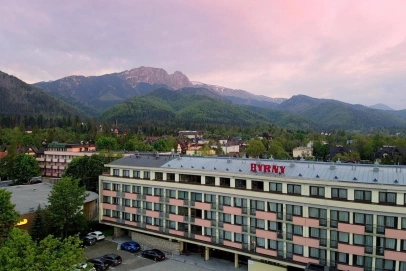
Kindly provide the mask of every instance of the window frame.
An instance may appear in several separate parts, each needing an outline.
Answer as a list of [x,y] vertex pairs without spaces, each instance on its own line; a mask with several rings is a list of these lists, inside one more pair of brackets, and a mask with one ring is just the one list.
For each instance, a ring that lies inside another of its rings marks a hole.
[[[287,194],[296,195],[302,195],[301,186],[300,184],[287,184]],[[296,188],[299,188],[300,192],[295,192]]]

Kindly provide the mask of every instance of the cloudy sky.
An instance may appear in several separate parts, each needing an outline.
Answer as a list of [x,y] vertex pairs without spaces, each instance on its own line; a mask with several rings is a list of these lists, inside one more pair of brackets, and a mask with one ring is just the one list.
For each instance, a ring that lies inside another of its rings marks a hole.
[[332,0],[328,1],[248,0],[127,0],[104,1],[20,0],[16,1],[3,1],[0,7],[0,70],[12,74],[29,83],[58,79],[70,75],[98,75],[126,70],[142,66],[163,68],[170,73],[179,70],[188,76],[190,80],[247,90],[252,93],[275,97],[290,97],[297,94],[303,94],[318,98],[332,98],[347,102],[368,105],[383,103],[395,109],[406,109],[406,0],[379,1],[375,0],[359,1]]

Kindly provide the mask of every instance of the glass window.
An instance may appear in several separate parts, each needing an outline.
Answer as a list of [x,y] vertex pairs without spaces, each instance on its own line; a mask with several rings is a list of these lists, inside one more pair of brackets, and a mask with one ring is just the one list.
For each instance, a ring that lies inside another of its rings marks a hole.
[[396,193],[386,192],[379,192],[379,203],[384,204],[396,204],[397,199],[397,195]]
[[270,192],[278,193],[282,193],[282,183],[280,183],[270,182],[269,184],[269,188]]
[[113,169],[113,175],[115,176],[119,176],[119,169]]
[[261,248],[265,247],[265,240],[266,239],[257,237],[256,240],[256,246],[259,247],[263,247]]
[[176,190],[168,189],[166,189],[166,196],[172,198],[176,198]]
[[331,198],[340,199],[347,199],[347,189],[339,188],[331,188]]
[[109,209],[103,209],[103,215],[106,216],[111,216],[111,210]]
[[145,202],[145,209],[150,210],[152,210],[152,202]]
[[215,203],[216,201],[216,196],[211,194],[205,194],[205,202],[211,203]]
[[372,195],[371,191],[359,190],[355,190],[354,195],[354,201],[371,202],[372,197],[371,193]]
[[301,185],[297,185],[289,184],[287,186],[287,193],[290,194],[296,194],[301,195]]
[[152,191],[153,191],[152,187],[143,187],[143,194],[146,195],[152,195]]
[[144,171],[144,179],[150,179],[150,172],[148,171]]
[[314,186],[310,186],[310,196],[319,197],[325,197],[325,189],[324,187]]
[[124,192],[131,193],[131,185],[123,185],[124,189],[123,187]]
[[224,239],[226,240],[230,240],[231,242],[232,233],[227,231],[224,231]]
[[199,202],[202,202],[202,193],[200,193],[192,192],[191,195],[191,200]]
[[140,171],[135,171],[137,170],[133,171],[133,178],[140,178]]
[[296,235],[303,236],[303,226],[297,225],[293,225],[293,234]]
[[146,221],[146,224],[152,225],[153,219],[152,217],[148,217],[147,215],[146,219],[145,223]]
[[154,203],[154,210],[157,211],[163,212],[163,205],[159,203]]
[[349,241],[349,233],[343,232],[338,232],[338,241],[342,243],[347,243],[348,245]]
[[294,244],[293,247],[293,253],[299,255],[303,255],[303,247],[302,245],[298,245]]
[[319,249],[311,247],[309,247],[309,257],[312,258],[320,259],[319,254]]
[[109,183],[103,182],[103,189],[106,190],[111,190],[111,183]]
[[120,191],[120,184],[113,184],[113,190],[116,191]]
[[157,196],[163,196],[164,194],[164,189],[160,188],[154,188],[154,195]]
[[224,214],[224,222],[225,222],[230,224],[231,222],[231,214]]
[[242,225],[242,216],[235,215],[234,218],[234,224],[241,225]]
[[234,242],[242,243],[242,234],[236,233],[234,235]]
[[133,186],[132,189],[132,193],[135,193],[140,194],[141,192],[141,186]]
[[133,200],[132,203],[132,207],[137,208],[141,208],[141,201],[137,200]]
[[353,243],[356,245],[363,245],[365,244],[365,240],[364,235],[356,234],[354,234],[353,237]]
[[345,253],[338,253],[338,262],[346,264],[348,264],[349,260],[349,254]]
[[123,177],[129,177],[129,170],[123,170]]
[[178,199],[188,199],[189,192],[187,191],[178,191]]

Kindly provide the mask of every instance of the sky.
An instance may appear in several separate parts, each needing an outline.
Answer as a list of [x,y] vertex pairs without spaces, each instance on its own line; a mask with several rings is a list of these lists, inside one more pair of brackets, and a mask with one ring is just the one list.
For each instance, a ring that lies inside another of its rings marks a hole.
[[292,1],[286,0],[118,0],[79,1],[45,0],[20,0],[16,1],[2,1],[0,8],[0,70],[13,75],[28,83],[53,80],[72,75],[99,75],[127,70],[143,66],[162,68],[171,73],[181,70],[190,80],[237,89],[242,89],[255,94],[278,98],[289,98],[294,95],[302,94],[317,98],[330,98],[354,104],[373,105],[381,102],[395,109],[406,109],[406,5],[406,0],[373,0],[361,1],[331,0],[327,1],[303,0]]

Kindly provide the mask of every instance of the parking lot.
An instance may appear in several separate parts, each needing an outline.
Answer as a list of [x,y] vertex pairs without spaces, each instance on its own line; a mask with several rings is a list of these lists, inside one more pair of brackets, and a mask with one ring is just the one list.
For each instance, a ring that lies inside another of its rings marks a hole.
[[123,261],[121,265],[114,267],[110,267],[109,270],[124,271],[128,271],[133,270],[150,265],[155,264],[154,260],[146,259],[142,258],[140,252],[136,253],[131,253],[126,251],[118,250],[119,244],[107,240],[103,240],[105,241],[100,241],[96,244],[89,247],[85,247],[85,253],[86,257],[91,258],[99,257],[109,253],[113,253],[121,256]]
[[[154,262],[153,260],[147,259],[141,257],[141,252],[131,253],[126,251],[118,250],[119,246],[122,242],[129,241],[129,237],[120,237],[113,240],[108,236],[105,241],[100,241],[95,245],[85,248],[85,256],[89,258],[93,258],[102,256],[106,254],[113,253],[121,256],[123,261],[121,265],[115,267],[111,267],[107,270],[122,271],[166,271],[170,270],[183,271],[206,271],[210,270],[229,271],[235,271],[234,262],[215,258],[211,258],[209,261],[205,261],[203,257],[199,254],[186,256],[184,255],[174,255],[166,254],[166,260],[159,262]],[[247,266],[242,266],[236,270],[244,271],[248,270]],[[146,250],[151,248],[142,248]]]

